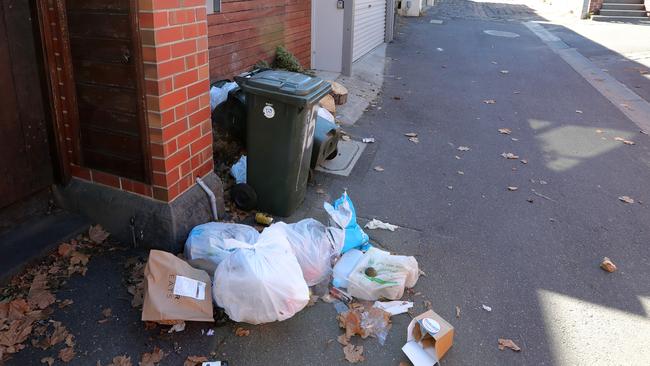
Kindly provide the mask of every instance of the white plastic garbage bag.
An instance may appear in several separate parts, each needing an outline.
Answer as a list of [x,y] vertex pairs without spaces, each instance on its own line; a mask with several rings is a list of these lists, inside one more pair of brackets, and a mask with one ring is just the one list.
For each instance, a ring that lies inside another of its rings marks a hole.
[[[400,256],[391,254],[373,247],[369,249],[359,261],[357,265],[348,278],[348,291],[350,295],[357,298],[370,301],[385,298],[391,300],[399,300],[403,295],[404,289],[414,287],[419,277],[419,271],[418,264],[415,258],[411,256]],[[367,269],[371,268],[375,271],[370,270]]]
[[353,203],[345,191],[342,196],[332,204],[325,202],[324,204],[324,208],[329,215],[332,222],[340,228],[344,230],[343,244],[341,253],[346,253],[349,249],[362,247],[368,244],[369,238],[367,234],[360,227],[357,222],[356,212]]
[[220,104],[226,101],[228,97],[228,93],[233,89],[234,89],[239,85],[235,82],[226,82],[223,86],[219,87],[213,86],[210,89],[210,100],[211,112]]
[[331,123],[335,123],[335,117],[326,109],[322,107],[319,107],[318,112],[318,116],[327,120],[331,122]]
[[238,161],[231,167],[231,174],[235,180],[237,184],[243,183],[247,183],[247,155],[242,155]]
[[185,257],[192,266],[205,270],[210,274],[213,274],[219,263],[232,253],[236,249],[241,247],[248,243],[247,247],[258,240],[259,234],[256,229],[250,226],[246,225],[230,223],[211,222],[194,227],[189,234],[185,244],[184,251]]
[[213,291],[214,299],[218,306],[222,307],[230,318],[235,321],[256,324],[285,320],[291,317],[306,306],[309,301],[309,289],[305,281],[299,264],[286,237],[285,228],[280,225],[273,225],[263,231],[255,245],[247,247],[243,245],[220,263],[215,273],[213,284]]
[[315,220],[310,218],[305,219],[293,224],[278,223],[271,226],[284,226],[287,238],[300,265],[305,280],[309,286],[313,286],[327,279],[332,271],[331,261],[333,256],[338,255],[341,249],[340,245],[334,243],[331,234],[326,226]]

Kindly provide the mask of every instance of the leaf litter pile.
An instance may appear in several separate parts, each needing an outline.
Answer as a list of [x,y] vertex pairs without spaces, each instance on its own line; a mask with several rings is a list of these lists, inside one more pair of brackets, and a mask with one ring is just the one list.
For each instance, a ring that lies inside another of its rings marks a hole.
[[53,349],[52,356],[43,358],[40,363],[51,365],[55,362],[55,357],[66,363],[71,361],[75,355],[75,336],[69,332],[61,322],[49,319],[54,310],[55,303],[60,308],[72,305],[74,301],[67,299],[57,300],[55,292],[64,285],[67,279],[74,275],[86,275],[87,265],[92,255],[101,252],[105,247],[100,246],[110,235],[98,225],[91,227],[87,235],[82,235],[58,246],[57,250],[46,257],[37,265],[27,268],[20,274],[13,277],[9,283],[0,293],[0,365],[13,357],[11,356],[29,345],[44,350]]

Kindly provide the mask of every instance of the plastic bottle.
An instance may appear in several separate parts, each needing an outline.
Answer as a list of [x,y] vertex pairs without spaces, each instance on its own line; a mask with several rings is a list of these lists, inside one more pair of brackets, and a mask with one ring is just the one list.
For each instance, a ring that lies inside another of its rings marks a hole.
[[332,282],[335,287],[342,288],[348,288],[348,278],[350,274],[356,266],[359,261],[363,255],[362,251],[355,249],[351,249],[344,253],[334,267],[333,270],[333,278],[334,278]]

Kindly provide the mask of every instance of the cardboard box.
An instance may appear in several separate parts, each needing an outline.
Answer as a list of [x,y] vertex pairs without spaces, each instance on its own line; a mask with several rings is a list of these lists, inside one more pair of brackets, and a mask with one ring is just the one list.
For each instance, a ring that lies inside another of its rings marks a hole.
[[414,366],[434,366],[439,365],[438,361],[442,358],[451,347],[453,343],[454,327],[433,311],[429,310],[413,319],[407,329],[407,342],[402,349]]

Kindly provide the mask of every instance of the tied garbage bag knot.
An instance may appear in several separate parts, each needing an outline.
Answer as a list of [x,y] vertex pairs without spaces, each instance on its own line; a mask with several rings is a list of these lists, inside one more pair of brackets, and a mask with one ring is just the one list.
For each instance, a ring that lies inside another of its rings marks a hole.
[[343,240],[342,239],[343,245],[341,252],[342,254],[353,248],[361,248],[363,249],[369,247],[369,237],[358,224],[355,208],[353,202],[345,191],[342,196],[335,201],[333,205],[327,202],[324,203],[324,208],[329,215],[331,221],[342,230]]

